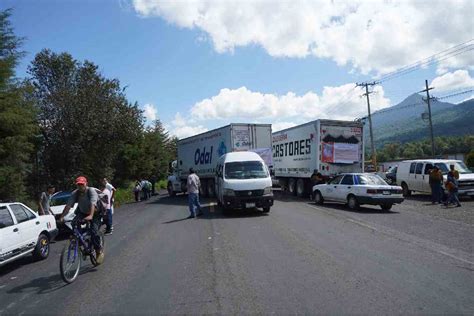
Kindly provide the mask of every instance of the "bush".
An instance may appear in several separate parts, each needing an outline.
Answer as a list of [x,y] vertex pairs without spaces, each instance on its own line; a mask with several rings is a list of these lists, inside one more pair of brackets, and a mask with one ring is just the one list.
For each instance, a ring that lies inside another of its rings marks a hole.
[[159,181],[155,184],[155,191],[157,191],[161,189],[167,189],[167,181],[168,180],[164,179]]
[[133,192],[134,182],[130,182],[127,188],[117,188],[115,195],[114,207],[119,207],[124,204],[129,203],[134,201],[134,194]]

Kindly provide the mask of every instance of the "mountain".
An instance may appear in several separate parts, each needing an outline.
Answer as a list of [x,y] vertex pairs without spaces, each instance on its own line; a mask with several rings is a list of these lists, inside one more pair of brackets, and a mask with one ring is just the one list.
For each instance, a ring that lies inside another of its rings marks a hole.
[[[430,137],[429,124],[428,118],[422,120],[422,113],[428,112],[428,108],[421,95],[417,94],[412,94],[400,103],[389,108],[379,111],[373,113],[372,118],[374,129],[374,137],[377,147],[382,147],[385,143],[414,141]],[[454,104],[435,100],[431,101],[432,119],[434,136],[453,136],[474,135],[474,98],[458,104]],[[366,124],[366,135],[369,136],[368,127]]]

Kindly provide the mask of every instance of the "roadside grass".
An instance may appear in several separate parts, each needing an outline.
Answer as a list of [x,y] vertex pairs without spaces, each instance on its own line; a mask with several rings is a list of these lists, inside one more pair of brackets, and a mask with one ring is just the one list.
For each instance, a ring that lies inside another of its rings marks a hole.
[[168,188],[167,187],[167,180],[165,179],[161,179],[163,180],[159,180],[155,185],[155,190],[164,189]]
[[114,204],[115,207],[119,207],[124,204],[129,203],[134,201],[134,194],[133,192],[134,182],[130,182],[128,186],[129,187],[125,187],[117,188],[115,195],[115,199]]

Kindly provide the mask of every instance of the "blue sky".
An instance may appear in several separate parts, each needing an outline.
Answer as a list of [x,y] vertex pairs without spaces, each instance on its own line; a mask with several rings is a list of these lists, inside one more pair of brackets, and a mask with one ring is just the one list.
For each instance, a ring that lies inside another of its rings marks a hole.
[[[68,52],[78,60],[89,60],[97,64],[106,77],[120,79],[130,101],[137,101],[151,120],[156,115],[174,135],[181,137],[234,122],[250,122],[273,123],[276,129],[302,123],[319,118],[352,119],[366,115],[365,99],[360,97],[361,91],[353,86],[355,82],[370,81],[402,67],[474,38],[473,1],[393,1],[389,3],[365,1],[332,2],[222,1],[201,2],[137,0],[65,1],[1,0],[0,9],[13,8],[12,22],[16,35],[26,37],[23,49],[28,53],[17,69],[17,77],[25,77],[28,64],[41,49],[48,48],[56,52]],[[474,88],[474,53],[468,41],[467,51],[386,82],[374,88],[376,93],[371,95],[374,110],[394,105],[412,93],[423,89],[425,79],[436,85],[433,95],[441,96]],[[453,103],[472,97],[471,93],[444,100]]]

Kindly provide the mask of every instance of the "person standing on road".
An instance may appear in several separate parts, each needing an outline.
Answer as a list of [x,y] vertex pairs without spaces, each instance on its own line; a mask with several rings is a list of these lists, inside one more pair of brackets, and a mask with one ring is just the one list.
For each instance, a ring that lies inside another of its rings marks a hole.
[[133,189],[134,194],[135,198],[135,201],[138,202],[140,201],[140,197],[141,187],[140,180],[137,180]]
[[461,207],[461,205],[458,196],[458,183],[455,177],[455,174],[451,171],[449,171],[447,176],[446,187],[448,191],[448,198],[444,204],[447,208],[449,204],[453,204],[456,203],[456,207]]
[[459,172],[456,170],[454,165],[450,165],[450,169],[453,174],[453,175],[455,179],[455,180],[459,180]]
[[313,173],[310,178],[311,182],[311,192],[312,192],[310,196],[312,201],[313,199],[314,201],[314,196],[313,187],[316,185],[324,183],[324,181],[321,173],[316,170],[316,168],[313,172]]
[[105,222],[106,228],[105,235],[111,235],[112,233],[112,228],[111,230],[112,224],[112,216],[111,205],[112,195],[111,191],[107,188],[104,181],[102,181],[100,191],[104,196],[105,194],[105,203],[103,204],[105,207]]
[[[203,215],[201,206],[199,200],[199,196],[200,180],[199,178],[196,174],[193,168],[189,168],[189,175],[187,179],[187,186],[188,198],[189,208],[190,214],[188,218],[193,218],[197,216],[199,216]],[[199,211],[196,216],[195,210],[195,206]]]
[[438,166],[434,166],[431,170],[429,176],[429,183],[431,188],[432,198],[432,204],[441,203],[442,195],[442,187],[441,185],[443,180],[443,176]]
[[47,215],[52,214],[50,207],[51,197],[54,193],[55,192],[55,188],[53,185],[49,185],[46,192],[42,192],[37,202],[38,204],[38,211],[39,215]]
[[111,211],[107,210],[107,224],[108,224],[107,228],[110,229],[110,232],[113,231],[113,221],[112,221],[114,210],[114,202],[116,190],[114,186],[108,182],[107,178],[104,178],[103,181],[103,185],[111,192],[110,201],[110,210]]

